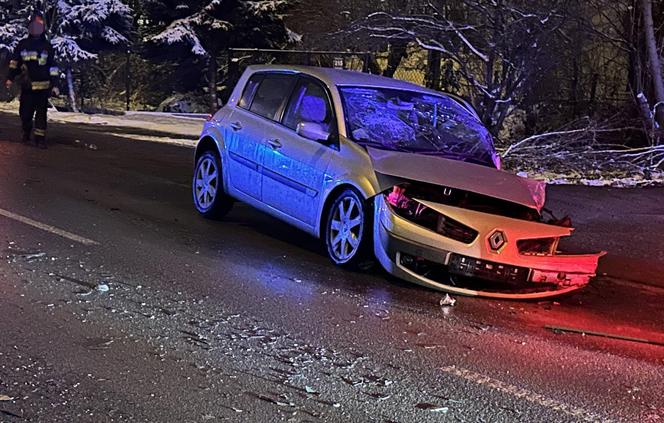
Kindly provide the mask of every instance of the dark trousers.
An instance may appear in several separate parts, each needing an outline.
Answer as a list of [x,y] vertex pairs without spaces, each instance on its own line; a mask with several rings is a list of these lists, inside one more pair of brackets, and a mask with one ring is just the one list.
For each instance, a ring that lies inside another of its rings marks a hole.
[[19,114],[22,122],[23,136],[25,141],[29,140],[30,134],[33,128],[33,119],[34,121],[34,129],[35,141],[42,144],[45,140],[47,124],[47,113],[49,94],[49,90],[42,90],[28,91],[24,90],[21,94],[20,99],[20,103]]

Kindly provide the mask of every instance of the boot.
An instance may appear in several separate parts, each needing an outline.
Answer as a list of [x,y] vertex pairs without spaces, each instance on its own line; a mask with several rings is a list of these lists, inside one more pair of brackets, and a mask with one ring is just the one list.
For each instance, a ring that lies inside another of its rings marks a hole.
[[42,136],[36,136],[35,138],[36,146],[40,149],[48,149],[45,138]]
[[30,142],[31,136],[31,131],[29,131],[23,130],[22,135],[21,141],[23,144],[27,144]]
[[34,130],[34,135],[36,146],[41,149],[46,149],[47,147],[45,138],[46,134],[46,132],[44,129],[36,128]]

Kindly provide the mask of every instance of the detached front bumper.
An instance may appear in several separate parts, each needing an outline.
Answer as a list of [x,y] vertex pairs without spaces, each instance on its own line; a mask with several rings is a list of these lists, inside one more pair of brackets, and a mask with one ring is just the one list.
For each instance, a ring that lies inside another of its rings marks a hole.
[[570,235],[574,229],[504,217],[435,203],[426,203],[426,206],[477,231],[478,235],[471,243],[466,244],[444,236],[396,215],[380,195],[375,202],[374,247],[377,259],[388,272],[400,278],[422,285],[454,294],[497,298],[528,299],[551,297],[576,290],[586,285],[595,274],[599,258],[605,253],[576,255],[553,254],[545,255],[528,255],[520,253],[516,241],[547,238],[558,238]]

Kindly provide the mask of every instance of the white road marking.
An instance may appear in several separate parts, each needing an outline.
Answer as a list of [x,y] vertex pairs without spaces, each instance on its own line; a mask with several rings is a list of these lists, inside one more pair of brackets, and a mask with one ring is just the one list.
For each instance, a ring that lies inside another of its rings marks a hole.
[[0,216],[2,216],[34,227],[73,241],[89,246],[99,245],[99,243],[95,241],[86,238],[66,231],[47,224],[42,223],[34,220],[14,213],[0,208]]
[[448,366],[440,368],[442,371],[449,374],[512,396],[558,412],[564,413],[586,422],[605,422],[612,421],[605,417],[589,411],[582,408],[563,403],[529,390],[512,385],[490,377],[462,368],[455,366]]

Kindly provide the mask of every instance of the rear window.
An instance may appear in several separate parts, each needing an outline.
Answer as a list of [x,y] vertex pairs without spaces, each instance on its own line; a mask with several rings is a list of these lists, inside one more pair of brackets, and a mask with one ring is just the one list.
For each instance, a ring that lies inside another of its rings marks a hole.
[[279,111],[290,95],[295,79],[293,75],[275,74],[270,75],[265,75],[260,84],[255,94],[249,110],[268,119],[276,120]]

